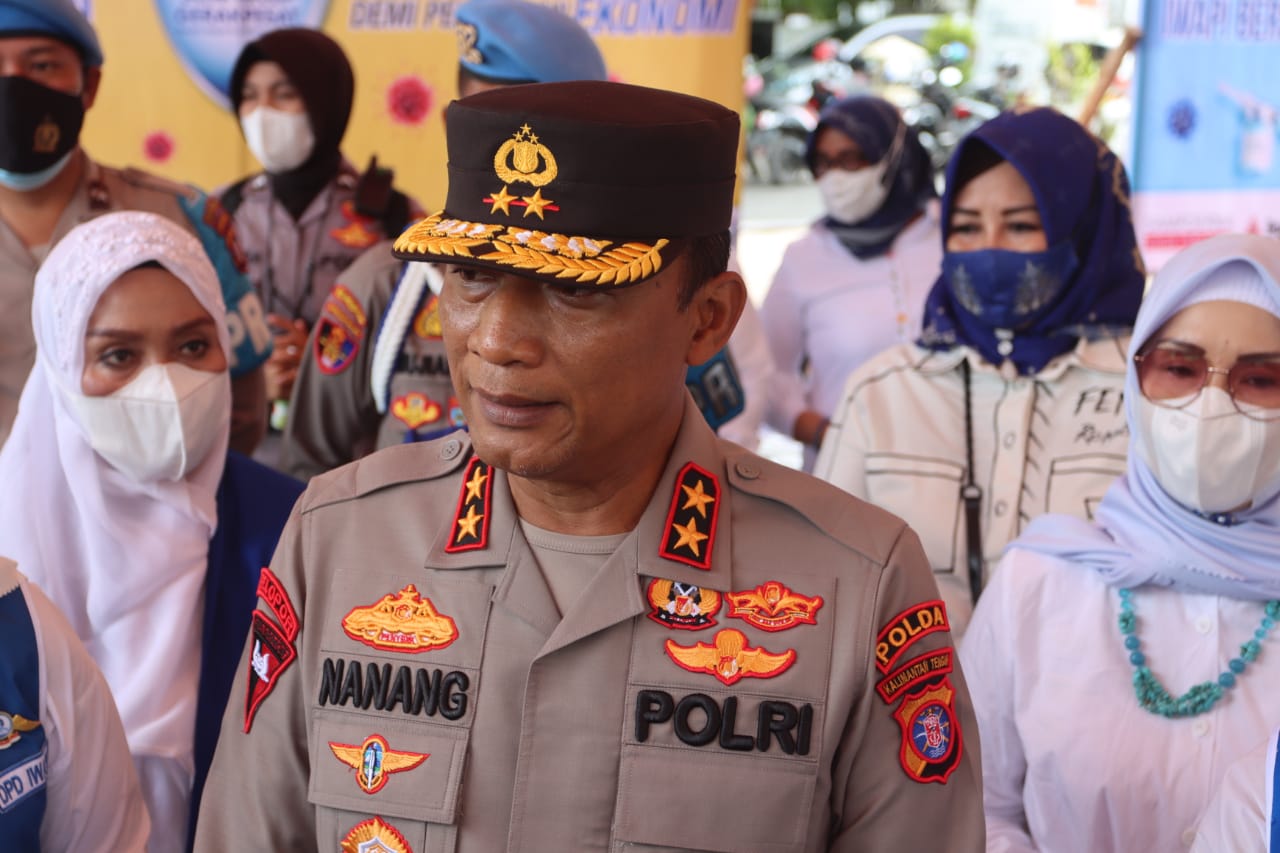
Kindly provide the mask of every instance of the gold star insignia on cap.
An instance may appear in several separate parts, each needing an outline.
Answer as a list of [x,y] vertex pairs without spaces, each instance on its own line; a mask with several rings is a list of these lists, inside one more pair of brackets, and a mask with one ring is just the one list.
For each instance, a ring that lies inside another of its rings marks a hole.
[[491,195],[491,197],[484,200],[492,203],[491,214],[500,210],[506,215],[510,215],[509,205],[519,197],[507,193],[507,187],[505,184],[498,192]]
[[545,219],[543,209],[555,203],[550,199],[544,199],[541,195],[541,190],[539,189],[531,196],[522,196],[521,198],[528,206],[524,214],[525,217],[534,212],[541,219]]
[[688,547],[695,557],[700,557],[699,543],[709,538],[707,534],[703,534],[697,530],[696,519],[690,519],[688,526],[677,523],[673,523],[673,528],[678,532],[679,538],[673,547],[677,549],[683,547]]
[[715,497],[705,492],[703,480],[697,480],[694,487],[680,484],[687,497],[682,509],[695,508],[702,518],[706,518],[706,506],[715,501]]

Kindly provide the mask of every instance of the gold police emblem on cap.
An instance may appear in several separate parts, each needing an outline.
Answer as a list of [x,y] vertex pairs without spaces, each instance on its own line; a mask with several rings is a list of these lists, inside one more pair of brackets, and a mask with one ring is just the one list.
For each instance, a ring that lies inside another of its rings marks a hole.
[[[494,158],[494,172],[504,185],[500,190],[483,200],[492,205],[490,212],[495,213],[500,211],[509,217],[511,205],[526,207],[523,216],[535,214],[541,219],[545,219],[544,210],[559,211],[554,201],[542,196],[541,189],[551,183],[559,173],[555,157],[548,147],[540,142],[538,136],[526,123],[501,144]],[[508,193],[509,186],[514,183],[526,183],[536,188],[532,195],[518,196]]]
[[56,150],[60,137],[60,129],[50,116],[46,116],[36,128],[33,141],[33,150],[37,153],[51,153]]
[[455,29],[458,46],[459,58],[463,61],[478,65],[485,64],[484,56],[476,47],[478,36],[477,28],[473,24],[457,23]]

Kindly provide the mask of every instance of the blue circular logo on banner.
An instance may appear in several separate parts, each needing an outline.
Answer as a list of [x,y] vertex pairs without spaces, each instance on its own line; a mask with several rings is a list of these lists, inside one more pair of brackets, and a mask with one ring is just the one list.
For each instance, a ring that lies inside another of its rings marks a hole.
[[203,91],[224,108],[229,106],[228,90],[230,75],[236,59],[245,44],[268,32],[287,27],[305,27],[318,28],[325,18],[329,4],[328,0],[155,0],[169,42],[190,76]]

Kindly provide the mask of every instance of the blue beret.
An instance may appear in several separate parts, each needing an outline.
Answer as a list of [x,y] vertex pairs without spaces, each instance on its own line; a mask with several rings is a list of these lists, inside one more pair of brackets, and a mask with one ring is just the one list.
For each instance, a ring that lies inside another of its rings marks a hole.
[[574,20],[556,9],[524,0],[470,0],[458,8],[456,15],[461,67],[482,78],[502,82],[562,82],[582,80],[606,80],[607,74],[603,58],[588,33]]
[[0,0],[0,38],[11,33],[34,34],[44,34],[69,44],[78,50],[87,66],[94,67],[103,65],[104,58],[96,33],[89,22],[70,0]]

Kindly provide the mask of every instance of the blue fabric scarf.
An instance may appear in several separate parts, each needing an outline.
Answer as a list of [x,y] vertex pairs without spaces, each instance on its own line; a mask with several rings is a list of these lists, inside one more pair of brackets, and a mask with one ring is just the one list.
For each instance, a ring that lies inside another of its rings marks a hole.
[[1077,264],[1055,299],[1042,307],[1015,333],[1002,354],[996,330],[964,305],[948,275],[939,276],[926,301],[921,346],[940,351],[967,344],[994,365],[1010,359],[1021,375],[1035,374],[1055,357],[1074,348],[1078,339],[1121,334],[1132,326],[1144,289],[1145,273],[1132,224],[1127,174],[1116,155],[1075,121],[1051,109],[1039,108],[1028,111],[1002,114],[976,130],[963,140],[949,163],[942,207],[944,246],[958,190],[957,180],[967,156],[983,145],[1014,166],[1032,190],[1050,248],[1066,242],[1074,248]]
[[[859,223],[842,223],[828,216],[821,221],[850,252],[860,259],[874,258],[887,252],[898,235],[936,195],[933,184],[931,163],[914,130],[908,127],[904,140],[902,157],[889,193],[881,207]],[[813,171],[816,140],[821,132],[829,127],[839,131],[855,142],[869,163],[878,163],[887,154],[902,121],[897,108],[887,101],[873,96],[853,96],[830,102],[821,112],[818,124],[807,141],[806,162]]]

